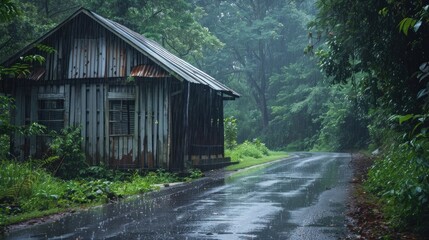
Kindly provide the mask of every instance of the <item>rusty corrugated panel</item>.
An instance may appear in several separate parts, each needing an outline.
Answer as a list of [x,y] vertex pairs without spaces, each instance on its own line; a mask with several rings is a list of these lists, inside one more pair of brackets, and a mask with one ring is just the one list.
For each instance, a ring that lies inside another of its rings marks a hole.
[[153,65],[138,65],[140,66],[136,66],[131,70],[131,74],[130,75],[134,77],[146,77],[153,78],[166,77],[170,76],[170,74],[158,67]]
[[21,74],[16,78],[21,79],[27,79],[35,81],[37,81],[43,78],[46,72],[46,69],[42,68],[35,68],[29,74],[23,75],[25,74]]
[[89,15],[93,17],[111,31],[115,33],[116,35],[136,48],[169,71],[173,72],[178,75],[182,79],[192,83],[207,85],[212,89],[223,92],[234,97],[239,97],[238,93],[222,84],[212,77],[180,58],[171,53],[154,41],[146,38],[140,34],[135,32],[120,24],[105,18],[93,12],[86,10]]
[[[154,41],[146,38],[140,34],[133,31],[122,25],[107,19],[95,13],[83,8],[81,8],[56,27],[2,64],[7,66],[11,62],[15,61],[18,57],[32,49],[38,44],[42,42],[66,24],[74,20],[82,14],[88,16],[105,28],[134,48],[134,49],[143,54],[159,65],[168,72],[175,75],[179,79],[193,83],[206,85],[215,90],[220,91],[234,97],[239,97],[238,93],[222,84],[212,77],[180,58],[171,53]],[[123,64],[125,62],[126,56],[117,52],[111,53],[106,50],[106,54],[112,54],[116,61],[111,63],[104,74],[107,77],[122,77],[125,71]],[[80,57],[76,59],[76,66],[77,70],[70,71],[71,78],[102,77],[103,71],[86,70],[87,64],[83,61],[86,57]],[[115,48],[110,51],[117,51],[119,48]],[[88,53],[92,56],[94,54]],[[56,76],[57,78],[62,76]]]

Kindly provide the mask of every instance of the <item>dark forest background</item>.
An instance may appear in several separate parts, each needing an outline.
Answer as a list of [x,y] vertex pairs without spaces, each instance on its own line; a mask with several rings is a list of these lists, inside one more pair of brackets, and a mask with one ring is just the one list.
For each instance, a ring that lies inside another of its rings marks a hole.
[[385,0],[356,1],[352,0],[176,0],[66,0],[0,0],[0,8],[11,3],[19,10],[12,21],[0,21],[0,61],[6,59],[53,27],[82,6],[120,23],[157,41],[176,54],[205,71],[241,94],[240,99],[226,103],[226,116],[236,118],[238,125],[238,142],[257,138],[266,143],[269,148],[282,150],[349,151],[364,150],[381,154],[369,174],[368,189],[383,199],[392,221],[403,227],[408,225],[423,226],[429,213],[428,201],[429,193],[428,95],[429,87],[429,13],[427,1]]

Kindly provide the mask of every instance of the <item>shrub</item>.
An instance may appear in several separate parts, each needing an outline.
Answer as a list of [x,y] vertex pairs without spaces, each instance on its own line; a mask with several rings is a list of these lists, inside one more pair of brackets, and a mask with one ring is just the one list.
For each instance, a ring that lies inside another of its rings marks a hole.
[[148,181],[148,179],[143,177],[136,172],[134,174],[129,182],[117,182],[113,183],[111,187],[114,192],[118,195],[121,196],[126,195],[130,195],[142,193],[150,191],[154,189],[151,182]]
[[429,224],[427,217],[429,213],[429,165],[426,160],[419,157],[410,145],[406,144],[396,145],[391,146],[386,155],[382,158],[378,159],[368,173],[368,181],[365,183],[368,190],[379,196],[385,207],[386,213],[388,217],[395,226],[417,226],[422,227]]
[[71,181],[67,182],[65,191],[62,197],[63,198],[72,202],[81,204],[95,202],[107,202],[110,200],[117,198],[117,194],[112,191],[111,188],[112,182],[108,181],[98,180],[92,181]]
[[0,165],[0,213],[4,215],[8,215],[37,210],[45,210],[57,205],[57,201],[56,201],[63,191],[64,189],[64,183],[54,178],[47,172],[32,165],[31,162],[25,163],[21,163],[9,161],[3,161]]
[[117,181],[128,181],[131,179],[132,175],[131,173],[117,170],[109,169],[106,166],[103,165],[99,166],[91,166],[80,170],[79,173],[78,177],[82,179],[89,180],[96,180],[100,179],[114,182]]
[[152,184],[167,183],[171,182],[175,182],[179,180],[176,174],[168,172],[167,172],[163,169],[159,169],[154,172],[149,172],[144,178],[146,181]]
[[204,176],[204,173],[199,169],[189,169],[188,173],[189,175],[184,178],[184,181],[188,182],[194,179],[196,179],[200,178]]
[[237,134],[238,130],[237,126],[237,122],[236,118],[232,117],[228,117],[224,119],[224,136],[225,146],[227,149],[231,149],[235,147],[237,144]]
[[265,156],[269,155],[269,151],[267,147],[263,143],[256,139],[252,142],[246,141],[243,143],[239,145],[232,150],[228,150],[226,151],[226,155],[230,157],[232,161],[240,161],[244,158],[247,157],[258,158],[262,158],[265,154]]
[[64,179],[69,179],[76,178],[79,174],[79,169],[83,169],[89,166],[86,162],[84,153],[81,148],[82,142],[81,131],[79,127],[73,126],[63,128],[59,134],[53,132],[54,138],[50,144],[50,148],[53,155],[57,155],[59,158],[59,167],[57,167],[58,171],[53,173]]

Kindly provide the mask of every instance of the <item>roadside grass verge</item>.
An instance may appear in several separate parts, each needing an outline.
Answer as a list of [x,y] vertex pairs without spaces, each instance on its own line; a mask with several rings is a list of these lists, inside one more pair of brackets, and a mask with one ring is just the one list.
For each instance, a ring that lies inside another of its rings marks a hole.
[[231,165],[227,167],[226,166],[226,170],[232,171],[241,169],[265,163],[270,162],[288,157],[289,156],[286,152],[282,152],[270,151],[269,153],[270,155],[259,158],[248,157],[241,160],[240,160],[238,164]]
[[237,146],[231,150],[226,150],[225,154],[227,157],[231,157],[231,161],[238,161],[238,164],[231,165],[225,168],[225,169],[230,171],[237,170],[245,168],[252,166],[269,162],[277,160],[288,157],[288,153],[284,152],[270,151],[264,144],[257,140],[251,142],[247,141]]
[[125,196],[139,194],[159,189],[156,184],[168,183],[182,181],[190,181],[195,178],[203,176],[200,170],[191,169],[189,176],[180,179],[176,174],[160,170],[142,173],[138,172],[119,172],[101,167],[91,167],[81,172],[82,177],[69,180],[65,180],[55,177],[48,171],[34,164],[30,161],[22,163],[15,161],[0,161],[0,233],[4,231],[6,226],[28,220],[58,213],[76,210],[114,201]]

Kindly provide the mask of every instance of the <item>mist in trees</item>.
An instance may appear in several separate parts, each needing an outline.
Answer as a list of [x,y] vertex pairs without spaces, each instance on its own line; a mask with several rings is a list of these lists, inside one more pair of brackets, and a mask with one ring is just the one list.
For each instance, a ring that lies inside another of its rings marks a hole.
[[362,149],[377,150],[384,153],[370,173],[369,189],[378,195],[390,209],[391,220],[399,226],[414,224],[424,226],[429,210],[427,202],[429,198],[429,137],[428,133],[429,73],[429,6],[426,1],[386,0],[357,1],[353,0],[194,0],[148,0],[144,1],[132,0],[0,0],[0,11],[9,6],[17,6],[9,12],[0,12],[0,60],[6,59],[53,27],[81,7],[87,8],[155,40],[176,54],[205,71],[241,94],[241,99],[225,103],[225,116],[237,126],[238,142],[258,138],[267,143],[270,148],[294,150],[349,151]]
[[[411,48],[406,44],[410,41],[396,27],[405,13],[405,3],[400,4],[376,2],[354,4],[308,0],[303,1],[265,0],[186,0],[174,1],[96,0],[42,1],[14,1],[22,13],[12,21],[0,23],[0,60],[6,59],[81,7],[85,7],[122,24],[157,41],[180,57],[192,63],[240,93],[241,99],[226,102],[225,116],[234,116],[238,121],[238,142],[259,138],[271,148],[297,150],[348,150],[381,144],[382,136],[381,130],[382,120],[374,121],[381,114],[403,114],[417,111],[424,101],[416,97],[424,84],[410,78],[424,60],[424,53],[415,55],[422,43],[417,41]],[[422,35],[421,31],[410,35]],[[332,84],[347,83],[337,86]]]
[[289,145],[295,149],[311,149],[317,136],[320,125],[320,115],[323,111],[324,104],[330,97],[314,57],[304,54],[304,50],[308,43],[308,37],[307,24],[314,19],[315,6],[313,1],[215,1],[217,2],[200,0],[195,3],[204,8],[207,14],[201,22],[226,45],[220,51],[207,53],[201,66],[217,78],[223,80],[242,94],[241,98],[235,102],[227,103],[227,114],[235,116],[238,120],[239,130],[238,136],[240,141],[255,138],[262,138],[271,148],[284,148]]
[[63,20],[80,7],[85,7],[122,24],[157,41],[177,55],[190,62],[241,93],[242,97],[238,101],[226,102],[226,116],[234,116],[238,122],[238,138],[240,142],[247,139],[260,138],[273,148],[286,148],[289,144],[293,149],[302,150],[311,149],[317,139],[326,103],[330,96],[324,76],[319,72],[316,57],[304,54],[304,50],[309,42],[307,24],[314,19],[315,9],[314,0],[302,1],[250,1],[236,0],[214,1],[197,0],[189,1],[158,1],[108,0],[34,1],[28,0],[15,2],[22,12],[13,22],[2,24],[0,42],[0,59],[4,60]]

